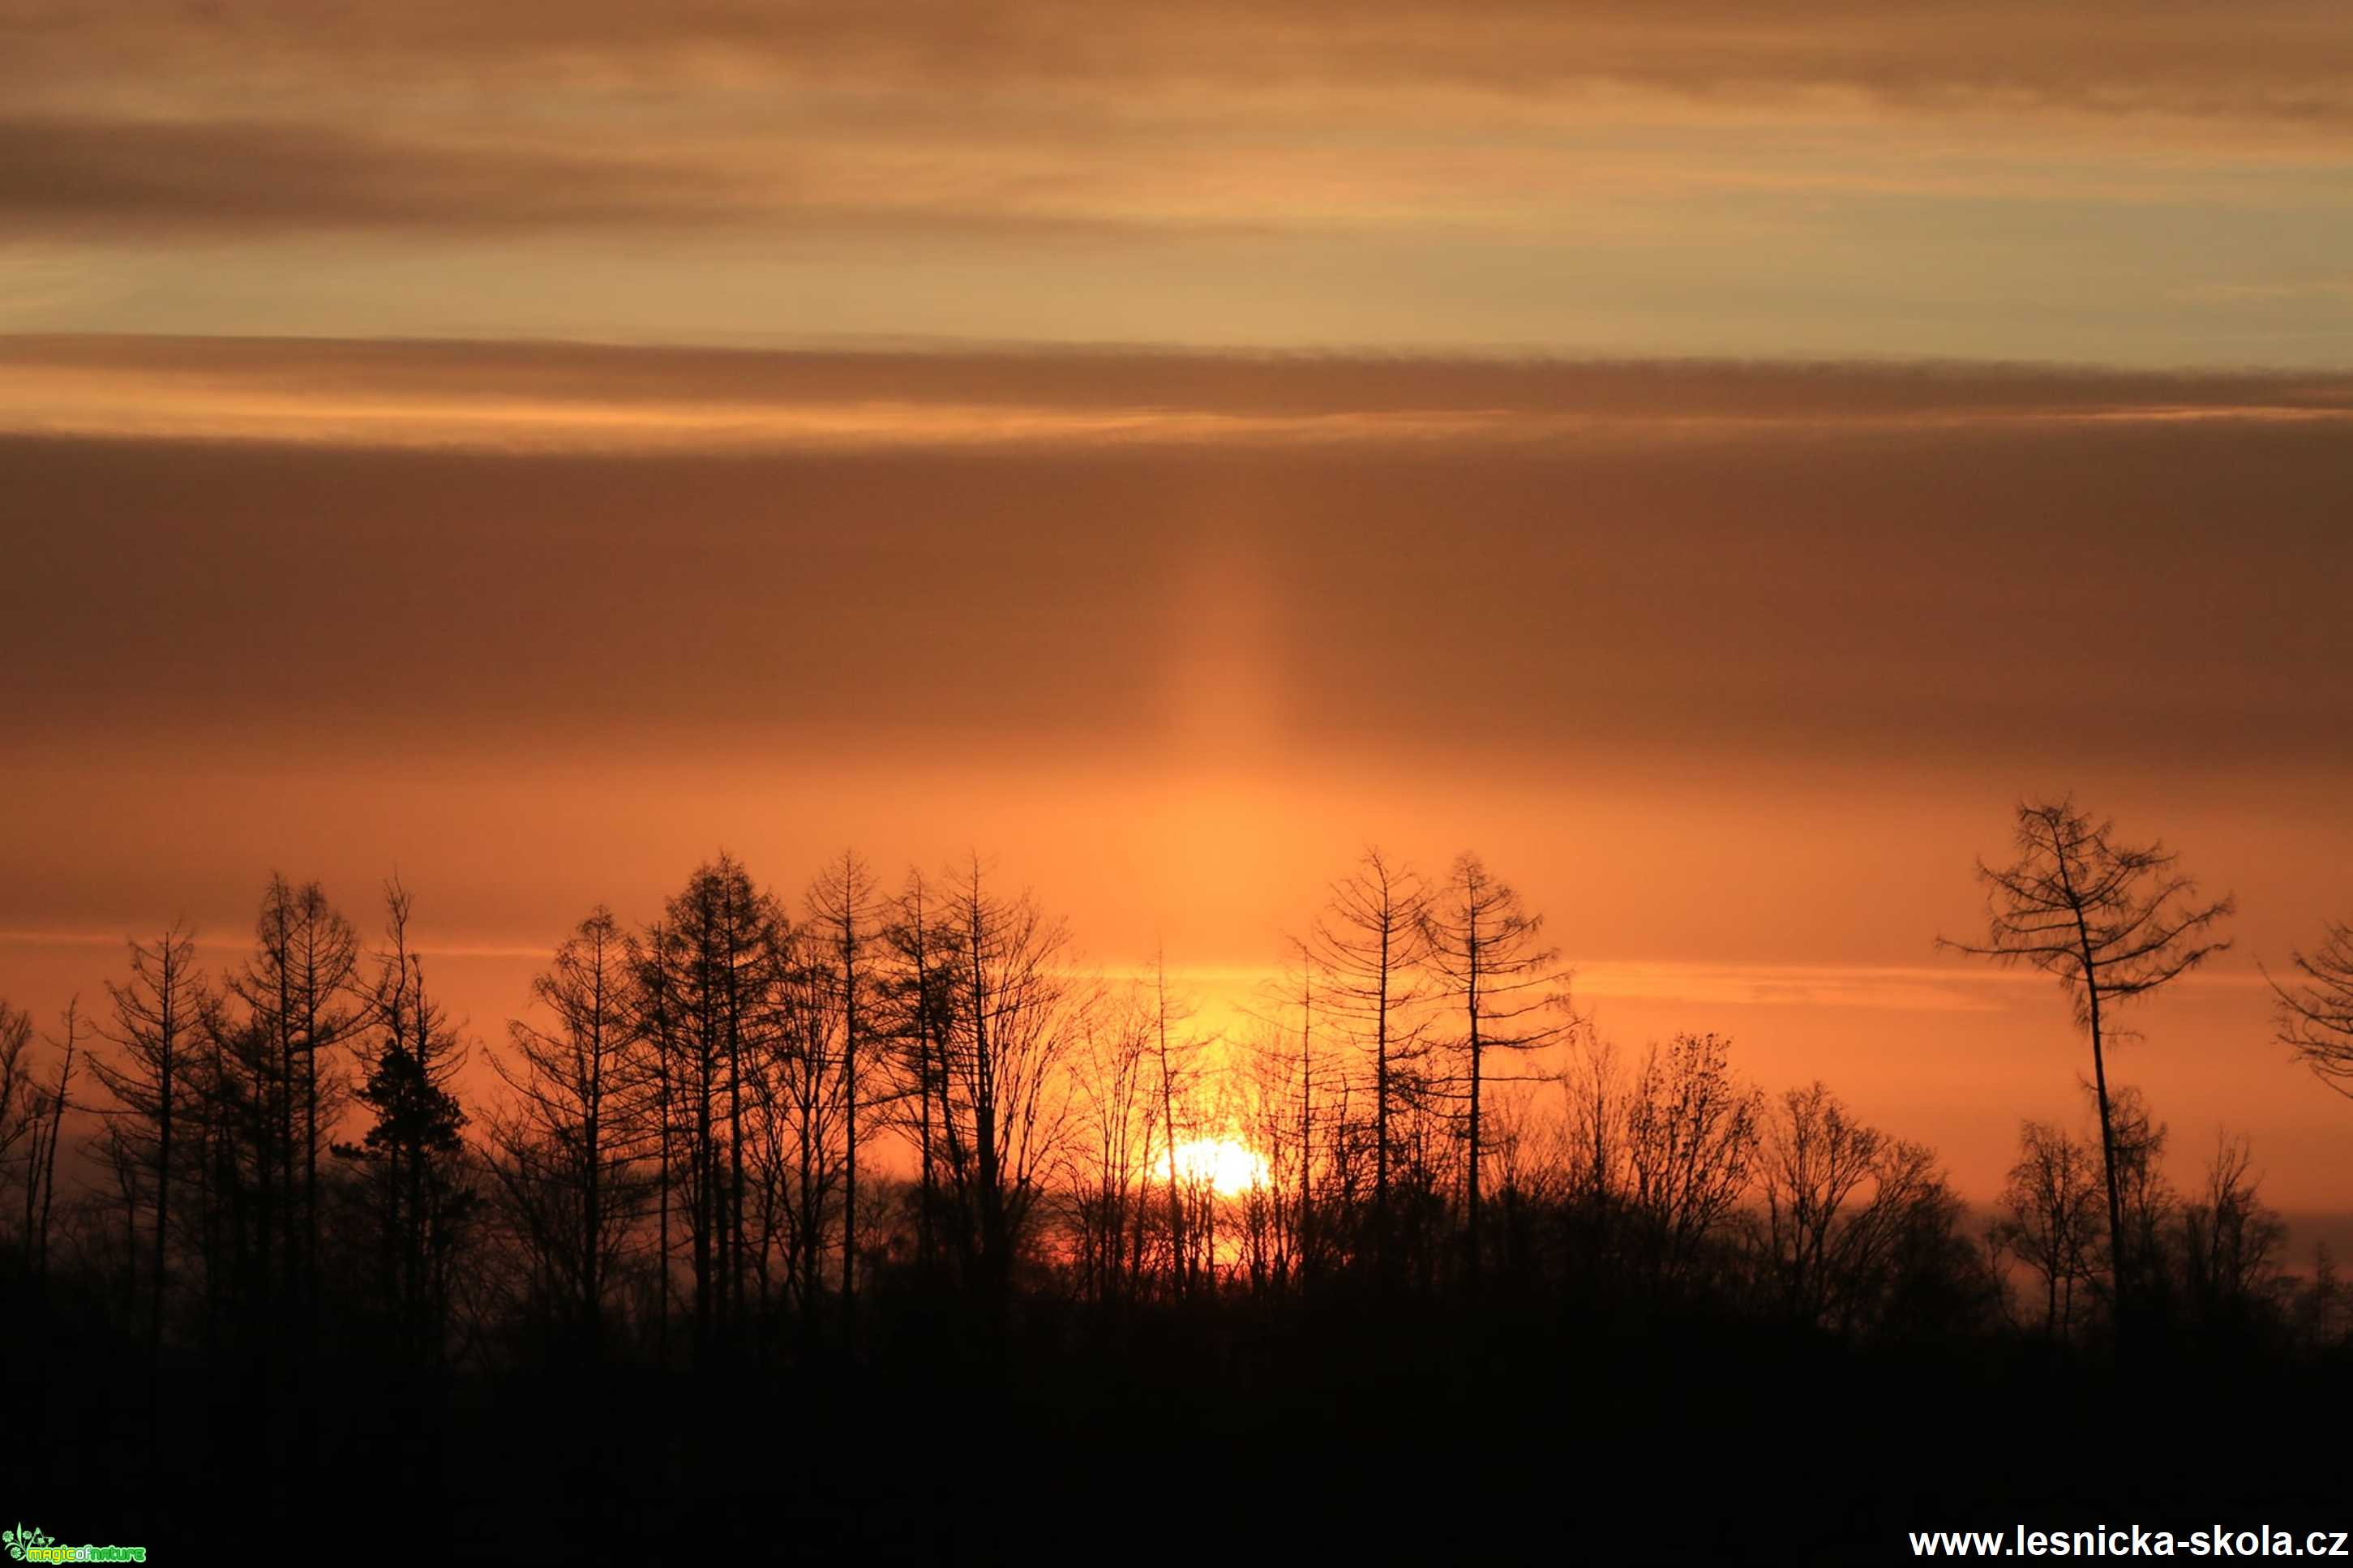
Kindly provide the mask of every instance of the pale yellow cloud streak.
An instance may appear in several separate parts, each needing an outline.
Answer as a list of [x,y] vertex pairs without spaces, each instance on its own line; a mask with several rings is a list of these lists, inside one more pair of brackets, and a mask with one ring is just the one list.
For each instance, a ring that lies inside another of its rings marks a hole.
[[[901,360],[899,375],[868,374],[852,389],[836,355],[815,363],[788,354],[692,360],[647,352],[449,345],[349,353],[342,345],[196,343],[178,341],[0,339],[0,431],[33,436],[285,442],[369,447],[594,452],[1124,445],[1560,442],[1596,438],[1694,439],[1781,427],[1915,431],[1999,425],[2146,424],[2221,420],[2299,423],[2353,421],[2353,389],[2327,378],[2094,379],[2020,371],[1977,386],[1939,384],[1933,374],[1842,373],[1858,384],[1826,397],[1804,392],[1805,370],[1762,377],[1736,366],[1628,367],[1432,362],[1418,399],[1399,362],[1366,362],[1366,378],[1395,383],[1387,392],[1348,388],[1347,361],[1239,360],[1224,379],[1170,384],[1170,361],[1102,359],[1097,384],[1082,384],[1086,361],[1062,359],[1059,379],[1010,354],[997,395],[987,395],[986,359]],[[1302,372],[1324,377],[1335,401],[1321,407],[1281,389]]]

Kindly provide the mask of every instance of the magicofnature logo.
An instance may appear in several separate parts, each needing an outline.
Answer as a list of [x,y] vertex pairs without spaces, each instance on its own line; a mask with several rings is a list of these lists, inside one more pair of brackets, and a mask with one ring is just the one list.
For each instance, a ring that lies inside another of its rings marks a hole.
[[51,1535],[20,1522],[0,1533],[0,1543],[12,1560],[30,1563],[145,1562],[145,1548],[141,1546],[58,1545]]

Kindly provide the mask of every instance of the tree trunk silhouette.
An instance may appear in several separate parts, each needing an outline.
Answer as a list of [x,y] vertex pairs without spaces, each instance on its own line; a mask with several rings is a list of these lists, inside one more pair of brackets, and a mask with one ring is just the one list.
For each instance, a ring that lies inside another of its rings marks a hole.
[[28,1218],[31,1192],[39,1193],[37,1227],[28,1226],[28,1235],[34,1236],[35,1277],[45,1279],[48,1273],[50,1228],[54,1205],[57,1158],[65,1110],[69,1108],[77,1049],[85,1034],[86,1021],[79,1016],[78,996],[59,1015],[64,1035],[61,1041],[52,1037],[51,1044],[61,1046],[63,1053],[56,1085],[48,1097],[48,1126],[39,1156],[39,1177],[28,1192]]

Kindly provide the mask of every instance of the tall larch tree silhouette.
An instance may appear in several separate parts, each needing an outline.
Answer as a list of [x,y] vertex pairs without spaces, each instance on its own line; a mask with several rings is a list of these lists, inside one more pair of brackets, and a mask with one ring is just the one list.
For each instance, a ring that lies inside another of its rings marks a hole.
[[368,1012],[367,1065],[357,1098],[375,1116],[360,1144],[338,1143],[332,1152],[370,1174],[363,1191],[378,1248],[382,1294],[395,1345],[404,1356],[427,1364],[440,1360],[448,1321],[451,1266],[478,1201],[466,1174],[465,1114],[452,1089],[467,1058],[463,1041],[427,987],[423,962],[409,938],[414,900],[396,879],[387,883],[385,941]]
[[265,1141],[255,1173],[262,1231],[263,1281],[267,1287],[269,1250],[277,1248],[279,1286],[306,1324],[313,1321],[317,1304],[318,1159],[322,1130],[332,1126],[339,1113],[342,1089],[330,1068],[322,1078],[322,1057],[349,1039],[364,1016],[351,1001],[357,993],[360,952],[356,933],[315,881],[297,887],[273,872],[257,918],[255,954],[227,983],[248,1014],[258,1134]]
[[[887,1030],[895,1048],[892,1065],[897,1084],[893,1098],[903,1133],[913,1145],[917,1160],[916,1258],[927,1275],[936,1263],[940,1171],[948,1165],[942,1150],[947,1135],[947,1041],[955,970],[944,957],[954,950],[953,940],[938,927],[927,883],[920,870],[910,869],[902,893],[890,903],[890,919],[883,932],[885,966],[880,994],[890,1011]],[[911,1094],[915,1105],[910,1113],[904,1104]]]
[[31,1015],[0,999],[0,1192],[14,1179],[16,1165],[12,1156],[17,1145],[34,1134],[36,1125],[33,1042],[36,1029]]
[[[1291,957],[1281,973],[1269,978],[1266,1054],[1281,1053],[1287,1060],[1285,1080],[1296,1074],[1295,1115],[1286,1117],[1288,1127],[1267,1127],[1270,1157],[1281,1153],[1280,1144],[1295,1142],[1295,1187],[1292,1194],[1294,1269],[1303,1281],[1314,1256],[1314,1162],[1316,1117],[1319,1112],[1317,1037],[1322,1000],[1317,988],[1319,970],[1313,943],[1293,936],[1284,938]],[[1288,1016],[1294,1007],[1298,1016],[1296,1049],[1277,1043],[1288,1033]]]
[[2129,1321],[2133,1272],[2119,1167],[2118,1132],[2107,1072],[2107,1047],[2116,1037],[2112,1009],[2148,995],[2231,946],[2213,934],[2236,908],[2231,897],[2202,902],[2193,881],[2177,870],[2178,857],[2158,842],[2140,847],[2117,842],[2112,821],[2095,822],[2067,799],[2021,804],[2014,834],[2020,858],[2005,868],[1978,863],[1978,876],[1988,890],[1989,933],[1982,944],[1938,938],[1938,945],[2009,965],[2026,964],[2057,977],[2091,1043],[2110,1235],[2111,1283],[2119,1326]]
[[1372,1059],[1374,1079],[1375,1242],[1377,1261],[1386,1269],[1390,1222],[1390,1194],[1395,1133],[1404,1069],[1419,1052],[1419,1027],[1408,1020],[1423,990],[1417,977],[1427,950],[1430,894],[1411,868],[1389,861],[1377,847],[1367,847],[1356,868],[1334,883],[1313,939],[1327,1013],[1336,1013]]
[[1558,969],[1558,950],[1542,942],[1543,917],[1527,910],[1516,889],[1493,876],[1477,855],[1466,852],[1457,857],[1445,884],[1432,899],[1424,921],[1429,961],[1441,1002],[1450,1005],[1461,1032],[1453,1041],[1462,1063],[1466,1103],[1465,1258],[1474,1281],[1482,1267],[1482,1158],[1485,1144],[1482,1097],[1493,1052],[1525,1058],[1559,1042],[1574,1022],[1567,1011],[1567,981]]
[[666,1370],[670,1366],[670,1327],[674,1306],[671,1268],[674,1254],[672,1239],[673,1194],[677,1188],[677,1155],[684,1145],[680,1134],[678,1089],[681,1081],[679,1047],[684,1037],[682,1003],[677,988],[681,975],[670,959],[673,952],[673,933],[666,921],[656,921],[648,927],[640,946],[635,988],[638,1009],[636,1034],[640,1051],[639,1074],[649,1084],[647,1111],[652,1120],[656,1166],[655,1184],[657,1214],[654,1271],[657,1363]]
[[187,1160],[174,1138],[185,1130],[184,1107],[191,1098],[194,1065],[210,1002],[191,933],[176,922],[150,943],[130,943],[130,980],[109,987],[115,1017],[109,1037],[121,1052],[120,1061],[92,1060],[92,1072],[112,1100],[111,1121],[119,1137],[149,1177],[153,1215],[148,1338],[151,1364],[159,1362],[166,1321],[173,1183]]
[[967,1122],[978,1219],[977,1284],[991,1325],[1002,1324],[1013,1259],[1025,1226],[1040,1194],[1040,1178],[1059,1152],[1068,1118],[1060,1068],[1075,1040],[1062,1014],[1068,984],[1060,965],[1069,940],[1063,924],[1044,915],[1028,892],[1008,897],[988,888],[986,868],[976,854],[947,900],[947,920],[956,933],[955,984],[949,1057],[951,1139],[966,1137],[955,1124]]
[[646,1158],[658,1131],[651,1111],[655,1085],[639,1072],[638,1032],[645,1016],[637,984],[643,960],[638,945],[607,909],[599,905],[558,945],[549,967],[533,980],[533,993],[549,1022],[511,1019],[509,1053],[490,1052],[491,1064],[512,1095],[508,1105],[489,1114],[487,1131],[491,1163],[523,1247],[540,1273],[554,1282],[562,1333],[590,1360],[601,1359],[606,1345],[614,1283],[641,1208]]
[[2318,949],[2291,953],[2295,977],[2284,982],[2271,977],[2276,1005],[2277,1039],[2304,1061],[2323,1082],[2342,1094],[2353,1098],[2353,924],[2331,922]]
[[828,931],[811,923],[783,936],[773,1033],[764,1036],[753,1089],[758,1105],[754,1148],[762,1245],[779,1230],[786,1242],[789,1279],[797,1300],[804,1346],[810,1356],[820,1351],[830,1248],[829,1215],[847,1173],[848,1106],[841,1069],[847,1012]]
[[1314,1266],[1314,1205],[1315,1081],[1316,1062],[1314,1047],[1316,1016],[1315,968],[1303,943],[1300,948],[1300,1083],[1297,1244],[1302,1278]]
[[787,922],[774,896],[757,889],[741,862],[725,854],[698,868],[648,938],[642,983],[659,1016],[656,1043],[667,1063],[670,1101],[686,1156],[685,1212],[695,1279],[695,1339],[698,1364],[707,1366],[723,1333],[732,1340],[741,1317],[744,1261],[744,1124],[748,1076],[775,1038],[779,959],[788,944]]
[[60,1035],[46,1037],[61,1054],[55,1085],[37,1095],[32,1116],[34,1142],[29,1163],[26,1201],[26,1252],[36,1277],[46,1277],[48,1261],[48,1242],[55,1198],[57,1161],[65,1112],[72,1105],[71,1095],[79,1045],[95,1030],[81,1012],[77,995],[59,1015]]
[[1177,1157],[1180,1134],[1178,1108],[1181,1087],[1186,1103],[1190,1104],[1193,1042],[1188,1038],[1171,1043],[1171,1029],[1189,1023],[1194,1012],[1187,1002],[1170,995],[1164,950],[1155,949],[1153,990],[1153,1031],[1166,1182],[1165,1198],[1169,1232],[1171,1288],[1180,1292],[1191,1290],[1196,1282],[1196,1258],[1189,1247],[1183,1179]]
[[875,1031],[876,1010],[871,1004],[877,982],[875,956],[881,905],[872,872],[854,852],[847,850],[815,878],[805,899],[815,942],[821,943],[840,1029],[840,1093],[845,1127],[844,1147],[841,1289],[845,1345],[854,1343],[856,1331],[856,1245],[859,1206],[858,1159],[861,1140],[868,1136],[858,1119],[870,1055],[867,1048]]

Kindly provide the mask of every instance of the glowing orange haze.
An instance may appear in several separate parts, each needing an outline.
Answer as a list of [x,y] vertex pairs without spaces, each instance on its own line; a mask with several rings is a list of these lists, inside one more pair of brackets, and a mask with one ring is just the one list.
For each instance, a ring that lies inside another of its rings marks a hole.
[[[2353,1191],[2353,1114],[2274,1047],[2257,970],[2353,910],[2353,822],[2344,811],[2353,636],[2339,608],[2353,483],[2336,382],[1961,372],[1128,356],[902,355],[887,379],[917,404],[1086,409],[1088,417],[946,441],[922,419],[873,438],[525,445],[460,419],[462,440],[382,441],[289,415],[327,376],[401,407],[471,374],[539,376],[556,403],[628,384],[628,405],[715,406],[755,385],[861,404],[856,357],[647,356],[521,348],[399,352],[372,370],[333,345],[276,346],[238,368],[185,344],[111,344],[102,355],[247,378],[283,426],[208,441],[156,424],[158,379],[95,380],[76,430],[5,437],[11,510],[0,580],[0,662],[11,734],[0,764],[0,994],[47,1011],[118,972],[120,939],[185,913],[228,963],[268,871],[318,878],[364,930],[386,873],[414,889],[438,983],[480,1036],[499,1038],[542,954],[596,901],[639,921],[722,845],[786,895],[846,844],[890,878],[980,850],[1070,919],[1091,961],[1124,968],[1162,945],[1210,1027],[1229,1024],[1366,841],[1433,870],[1473,847],[1541,909],[1603,1031],[1631,1049],[1679,1029],[1718,1030],[1768,1088],[1823,1077],[1871,1121],[1937,1145],[1968,1192],[1998,1184],[2021,1116],[2073,1118],[2084,1052],[2050,986],[1936,956],[1931,939],[1979,928],[1972,857],[2001,857],[2018,796],[2071,788],[2136,837],[2161,834],[2244,911],[2228,960],[2147,1009],[2120,1068],[2171,1124],[2184,1180],[2220,1126],[2252,1132],[2276,1205],[2334,1209]],[[1378,414],[1419,422],[1417,439],[1256,440],[1233,423]],[[50,366],[100,349],[19,349]]]

